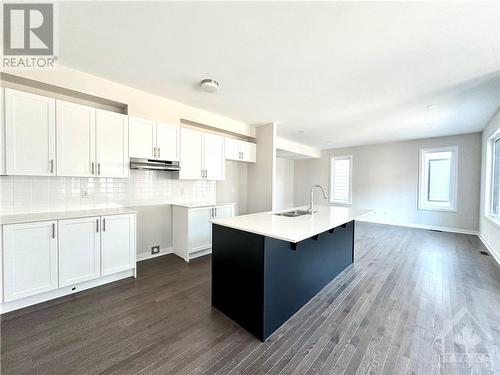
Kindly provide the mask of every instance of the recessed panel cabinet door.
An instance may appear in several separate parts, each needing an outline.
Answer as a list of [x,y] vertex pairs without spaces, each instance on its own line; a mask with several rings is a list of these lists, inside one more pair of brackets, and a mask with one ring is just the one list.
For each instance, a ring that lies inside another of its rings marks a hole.
[[227,138],[225,138],[225,157],[226,159],[235,160],[240,160],[240,153],[239,140],[235,139]]
[[129,117],[129,153],[130,157],[151,159],[155,158],[156,138],[156,123],[153,121],[133,117]]
[[181,144],[180,165],[181,169],[179,173],[179,179],[186,179],[197,180],[202,179],[203,161],[203,133],[193,130],[185,128],[181,128]]
[[204,136],[204,168],[206,171],[206,178],[210,180],[224,180],[225,176],[225,166],[224,143],[224,137],[213,134],[206,133]]
[[58,100],[56,103],[57,117],[56,121],[57,125],[57,172],[58,176],[72,176],[89,177],[94,175],[96,166],[95,163],[95,108]]
[[223,218],[235,216],[233,214],[233,207],[231,206],[216,206],[215,209],[215,217],[218,218]]
[[157,158],[161,160],[178,161],[180,156],[179,153],[180,126],[170,125],[169,124],[157,123],[156,134]]
[[55,99],[11,89],[5,89],[5,114],[6,174],[11,175],[30,175],[49,176],[56,175],[56,148],[55,141],[56,137],[55,112]]
[[248,142],[241,142],[240,148],[241,150],[242,160],[248,162],[256,162],[256,144]]
[[135,254],[136,250],[135,227],[135,215],[126,214],[124,215],[118,215],[106,216],[101,218],[101,274],[103,276],[135,268]]
[[57,223],[53,221],[38,222],[8,225],[3,226],[4,251],[4,301],[8,302],[58,288],[57,235]]
[[88,218],[83,218],[63,220],[59,220],[59,287],[67,286],[94,279],[100,277],[100,217],[90,217]]
[[211,246],[211,224],[209,221],[212,217],[213,207],[204,207],[202,208],[197,208],[189,209],[188,216],[188,226],[189,252],[195,252],[210,248]]
[[128,142],[128,119],[125,115],[108,111],[100,110],[96,110],[96,144],[97,150],[96,154],[97,164],[97,177],[128,177],[129,171]]

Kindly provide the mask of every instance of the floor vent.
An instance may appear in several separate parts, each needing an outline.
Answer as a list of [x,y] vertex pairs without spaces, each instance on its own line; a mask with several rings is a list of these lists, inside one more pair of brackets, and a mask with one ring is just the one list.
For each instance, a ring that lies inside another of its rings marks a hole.
[[482,255],[489,256],[490,254],[488,252],[484,251],[480,251],[481,256]]

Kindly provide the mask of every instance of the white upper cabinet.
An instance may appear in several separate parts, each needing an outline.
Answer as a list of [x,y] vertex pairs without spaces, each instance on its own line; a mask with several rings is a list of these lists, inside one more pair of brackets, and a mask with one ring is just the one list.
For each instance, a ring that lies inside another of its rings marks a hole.
[[179,176],[180,179],[197,179],[220,180],[224,180],[225,176],[224,141],[223,137],[215,134],[207,133],[187,128],[181,128],[181,153],[180,162],[181,170]]
[[21,224],[3,225],[3,248],[4,302],[11,301],[56,289],[58,285],[57,242],[57,223],[52,221]]
[[135,215],[131,214],[107,216],[101,218],[101,272],[102,276],[135,268],[136,239],[135,238]]
[[96,112],[96,151],[97,173],[97,177],[119,177],[126,178],[129,174],[128,129],[128,117],[122,114],[98,109]]
[[59,287],[67,286],[94,279],[100,277],[100,217],[89,217],[83,218],[60,220],[58,233],[59,247]]
[[225,176],[225,168],[224,145],[224,137],[215,134],[205,133],[204,136],[204,160],[205,178],[211,180],[224,180]]
[[6,160],[6,173],[10,175],[28,175],[51,176],[56,175],[56,146],[55,99],[47,97],[10,89],[5,89],[5,126]]
[[204,175],[203,166],[203,133],[201,132],[186,128],[181,128],[181,146],[180,165],[181,169],[179,173],[179,179],[188,179],[195,180],[202,179]]
[[252,162],[256,162],[256,144],[248,142],[240,141],[240,148],[242,157],[241,161]]
[[94,175],[96,166],[95,135],[96,128],[95,115],[96,111],[95,108],[64,101],[57,100],[56,104],[57,140],[57,175],[62,176],[69,176],[90,177]]
[[129,153],[130,157],[151,159],[175,161],[179,161],[180,157],[179,149],[180,135],[180,126],[168,124],[132,117],[129,117]]
[[256,144],[252,143],[230,138],[225,138],[225,158],[229,160],[233,160],[249,162],[256,162]]
[[152,159],[156,157],[156,122],[134,117],[129,117],[129,157]]
[[161,160],[176,161],[180,160],[179,146],[180,140],[180,126],[173,125],[162,123],[157,123],[156,130],[156,136],[157,158]]

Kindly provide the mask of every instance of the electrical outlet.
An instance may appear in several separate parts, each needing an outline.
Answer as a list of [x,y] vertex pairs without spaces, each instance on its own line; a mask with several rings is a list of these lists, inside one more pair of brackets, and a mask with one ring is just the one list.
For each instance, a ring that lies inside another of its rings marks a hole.
[[89,197],[89,193],[88,189],[82,188],[81,191],[81,198],[85,198],[84,199]]
[[160,250],[160,247],[158,246],[153,246],[151,249],[151,254],[154,255],[159,254]]

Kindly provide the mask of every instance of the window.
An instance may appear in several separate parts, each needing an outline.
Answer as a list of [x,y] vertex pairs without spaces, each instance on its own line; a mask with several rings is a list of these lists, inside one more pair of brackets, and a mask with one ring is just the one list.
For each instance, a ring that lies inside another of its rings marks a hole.
[[456,211],[457,193],[457,168],[458,146],[450,147],[428,148],[420,150],[419,192],[419,209],[424,210]]
[[332,203],[339,203],[350,204],[352,200],[351,186],[352,184],[352,156],[343,156],[341,157],[332,157],[331,162],[330,200]]
[[489,173],[489,183],[487,183],[487,188],[488,190],[486,196],[490,199],[487,199],[487,215],[495,221],[500,222],[500,134],[497,133],[488,140],[488,165]]

